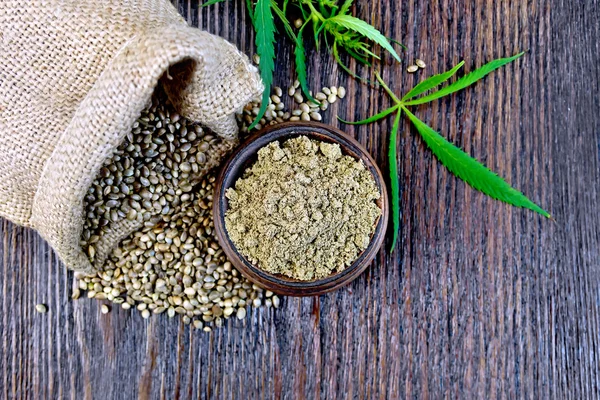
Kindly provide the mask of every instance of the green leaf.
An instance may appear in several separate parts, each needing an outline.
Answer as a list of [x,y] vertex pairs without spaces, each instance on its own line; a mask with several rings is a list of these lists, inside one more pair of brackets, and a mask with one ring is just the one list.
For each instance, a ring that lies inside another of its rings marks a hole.
[[349,74],[353,77],[360,80],[361,81],[371,84],[373,83],[369,80],[361,77],[349,69],[349,67],[344,64],[341,59],[338,52],[337,47],[337,42],[334,42],[333,46],[332,47],[332,51],[334,58],[340,67]]
[[455,175],[477,190],[482,192],[493,198],[518,207],[528,208],[550,219],[551,215],[530,200],[520,192],[513,188],[503,179],[473,158],[449,142],[435,131],[420,120],[404,107],[402,107],[428,146],[440,161],[443,164]]
[[248,13],[252,22],[254,21],[254,13],[253,9],[254,5],[253,6],[252,0],[246,0],[246,4]]
[[407,50],[407,46],[406,46],[400,42],[392,38],[386,38],[393,44],[395,44],[401,47],[402,47],[402,49],[406,51]]
[[260,57],[260,61],[259,66],[261,78],[265,86],[260,109],[256,118],[249,128],[249,130],[255,127],[259,120],[263,117],[267,107],[270,95],[270,91],[273,78],[275,50],[274,52],[275,30],[270,0],[257,0],[256,5],[254,23],[256,34],[256,38],[255,42],[257,47],[257,53]]
[[435,92],[425,96],[405,103],[407,106],[423,104],[440,98],[463,89],[477,82],[493,71],[513,61],[522,56],[524,52],[520,53],[508,58],[497,59],[466,75],[455,82]]
[[346,0],[341,7],[338,15],[345,15],[349,10],[354,0]]
[[354,49],[349,48],[345,48],[346,52],[360,63],[369,67],[372,65],[369,61],[364,58],[361,55],[354,51]]
[[209,0],[202,4],[202,7],[204,7],[216,4],[222,2],[226,1],[224,0]]
[[390,252],[392,252],[396,245],[400,222],[400,208],[399,187],[399,183],[397,161],[397,137],[401,113],[401,110],[398,110],[392,129],[390,137],[389,150],[388,154],[390,177],[392,211],[393,232],[392,241]]
[[337,15],[327,20],[328,22],[337,24],[342,27],[359,33],[376,43],[389,52],[396,60],[400,62],[400,58],[386,38],[375,28],[364,21],[349,15]]
[[286,31],[288,35],[292,40],[296,41],[296,36],[292,29],[292,28],[284,13],[278,6],[275,0],[271,0],[271,7],[272,9],[277,15],[283,24]]
[[460,63],[450,70],[441,74],[435,75],[421,82],[417,85],[402,98],[402,102],[408,100],[436,87],[446,81],[450,78],[464,65],[464,61],[461,61]]
[[396,105],[366,119],[358,121],[352,122],[346,121],[342,119],[339,117],[337,117],[340,121],[346,124],[355,125],[362,125],[372,123],[377,121],[389,115],[395,111],[398,110],[399,106],[400,105]]
[[314,103],[319,104],[310,94],[307,82],[307,74],[306,67],[305,50],[303,44],[302,36],[304,28],[304,25],[299,31],[296,40],[296,45],[294,51],[295,55],[295,59],[296,69],[303,93],[307,96],[308,99]]

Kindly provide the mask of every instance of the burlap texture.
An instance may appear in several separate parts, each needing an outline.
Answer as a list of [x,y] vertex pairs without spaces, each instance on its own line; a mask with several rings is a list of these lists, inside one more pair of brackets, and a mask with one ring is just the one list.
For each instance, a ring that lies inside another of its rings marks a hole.
[[83,221],[83,197],[102,165],[123,139],[142,110],[148,103],[161,76],[170,99],[178,106],[181,114],[199,122],[225,137],[234,137],[237,130],[233,114],[263,90],[256,70],[234,46],[220,38],[188,26],[172,5],[165,0],[56,0],[40,1],[4,1],[0,6],[0,215],[18,224],[34,228],[49,242],[68,267],[79,271],[90,272],[92,267],[79,245]]

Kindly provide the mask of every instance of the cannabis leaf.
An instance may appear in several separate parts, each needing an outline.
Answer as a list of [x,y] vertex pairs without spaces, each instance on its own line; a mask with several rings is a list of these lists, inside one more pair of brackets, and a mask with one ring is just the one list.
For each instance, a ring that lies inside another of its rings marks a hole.
[[438,159],[444,165],[455,175],[474,188],[493,198],[515,206],[530,209],[550,219],[551,215],[533,202],[520,192],[512,187],[503,179],[463,151],[452,144],[410,112],[408,106],[423,104],[463,89],[473,84],[500,67],[521,57],[524,53],[520,53],[512,57],[495,60],[435,92],[416,99],[414,98],[440,85],[453,76],[464,63],[463,61],[447,72],[433,76],[418,84],[400,100],[376,72],[376,78],[395,104],[391,107],[367,119],[355,122],[349,122],[339,119],[343,122],[354,124],[365,124],[375,122],[396,112],[395,118],[390,137],[389,152],[390,177],[391,185],[393,230],[392,250],[397,240],[399,224],[399,196],[396,145],[400,116],[403,111],[415,127],[427,145]]
[[296,44],[294,52],[295,54],[296,70],[298,75],[298,79],[301,85],[302,90],[312,102],[318,104],[317,99],[316,101],[310,93],[308,88],[306,66],[305,52],[302,37],[304,26],[302,26],[297,35],[296,40]]
[[251,21],[254,21],[254,16],[253,5],[252,0],[246,0],[246,5]]
[[396,244],[398,235],[400,214],[399,193],[399,183],[397,161],[397,135],[399,128],[400,119],[401,115],[401,111],[398,111],[395,117],[390,137],[390,144],[388,154],[388,158],[390,174],[390,179],[392,202],[392,216],[393,228],[392,243],[389,251],[392,252]]
[[349,10],[354,0],[346,0],[341,7],[339,11],[339,15],[345,15]]
[[386,50],[399,62],[402,61],[387,39],[375,28],[364,21],[349,15],[337,15],[326,20],[326,22],[336,24],[342,27],[359,33],[376,43]]
[[401,108],[407,115],[428,146],[436,156],[451,172],[474,188],[484,193],[493,198],[507,203],[517,207],[528,208],[550,219],[550,214],[531,201],[520,192],[513,188],[503,179],[463,151],[458,148],[448,141],[427,125],[420,120],[404,107]]
[[461,61],[459,64],[450,70],[441,74],[433,76],[418,84],[403,97],[402,101],[408,100],[436,87],[446,81],[450,78],[464,65],[464,61]]
[[216,4],[222,2],[226,1],[224,0],[209,0],[202,4],[202,7],[204,7]]
[[453,83],[431,94],[405,103],[407,106],[423,104],[440,98],[463,89],[477,82],[495,70],[513,61],[522,56],[524,52],[520,53],[508,58],[497,59],[483,66]]
[[257,52],[260,57],[259,67],[261,77],[265,86],[262,98],[261,106],[257,117],[249,127],[250,130],[259,122],[267,109],[273,77],[275,52],[274,54],[275,30],[270,0],[257,0],[254,18],[254,24],[256,32],[256,40]]
[[[359,77],[342,62],[339,52],[341,48],[362,64],[371,67],[370,59],[380,60],[380,56],[371,50],[372,43],[378,44],[400,62],[400,58],[392,46],[399,43],[382,35],[378,30],[366,22],[348,14],[354,0],[272,0],[244,0],[256,33],[257,54],[260,56],[259,69],[265,88],[259,113],[249,129],[253,129],[263,117],[268,105],[268,100],[273,79],[275,27],[273,19],[275,17],[280,21],[287,35],[295,44],[295,57],[296,69],[303,94],[312,102],[318,103],[309,92],[306,62],[306,52],[304,46],[304,39],[308,26],[312,27],[315,44],[317,51],[323,38],[335,60],[344,70],[354,77],[371,84],[369,80]],[[295,6],[301,12],[304,22],[296,33],[288,17],[289,6]],[[226,0],[207,0],[202,6],[214,5]]]

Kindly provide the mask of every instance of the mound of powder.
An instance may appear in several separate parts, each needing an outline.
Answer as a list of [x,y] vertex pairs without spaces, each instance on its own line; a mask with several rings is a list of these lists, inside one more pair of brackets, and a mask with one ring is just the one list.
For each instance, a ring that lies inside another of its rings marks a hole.
[[381,211],[375,201],[381,196],[373,176],[361,161],[342,154],[339,145],[312,140],[304,136],[286,140],[281,147],[279,142],[272,142],[258,151],[258,160],[225,192],[230,204],[225,217],[227,232],[239,251],[253,264],[269,273],[280,274],[300,280],[312,280],[324,278],[349,266],[369,244]]

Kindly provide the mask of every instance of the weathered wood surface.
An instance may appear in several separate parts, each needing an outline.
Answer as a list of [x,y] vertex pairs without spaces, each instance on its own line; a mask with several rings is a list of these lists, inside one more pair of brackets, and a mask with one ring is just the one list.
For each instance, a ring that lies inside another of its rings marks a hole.
[[[353,11],[407,45],[406,60],[419,55],[428,62],[428,74],[446,69],[465,58],[467,71],[491,59],[529,49],[528,55],[468,91],[417,109],[416,114],[506,178],[553,214],[557,223],[485,198],[451,176],[432,156],[405,121],[398,143],[403,215],[399,244],[394,254],[381,253],[372,267],[348,288],[319,298],[285,299],[280,310],[252,312],[244,322],[233,320],[210,334],[197,332],[180,322],[155,317],[144,321],[138,314],[117,309],[103,316],[95,300],[70,301],[72,277],[37,234],[4,221],[0,222],[0,398],[95,398],[118,399],[145,398],[183,399],[192,398],[562,398],[595,399],[600,398],[600,147],[599,79],[600,4],[598,0],[502,1],[498,0],[360,1]],[[309,73],[315,89],[319,83],[344,84],[349,93],[344,102],[335,104],[325,120],[337,126],[335,113],[350,119],[364,118],[389,103],[380,92],[359,84],[339,71],[326,53],[311,53]],[[197,1],[181,1],[176,5],[191,23],[228,38],[251,55],[253,41],[242,0],[200,10]],[[386,170],[386,144],[391,120],[378,125],[346,129],[367,146]],[[398,93],[426,74],[410,75],[389,60],[379,69]],[[294,78],[289,41],[278,43],[278,82],[283,85]],[[39,301],[47,304],[50,312],[40,316],[33,308]]]

